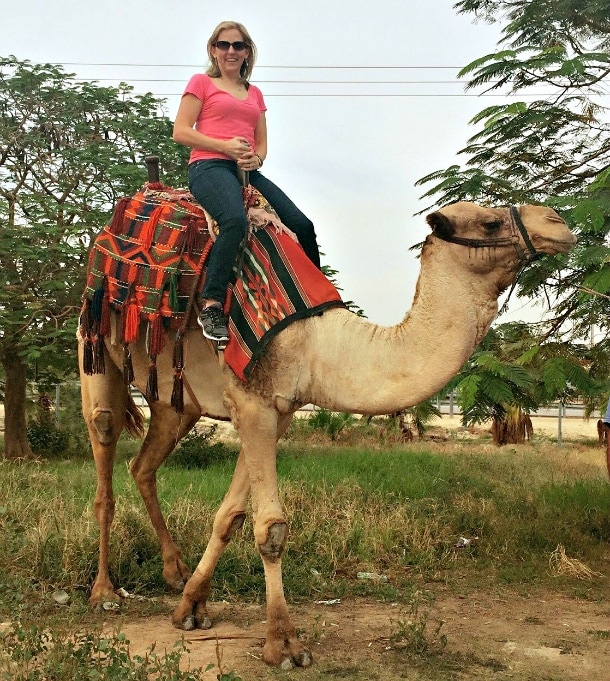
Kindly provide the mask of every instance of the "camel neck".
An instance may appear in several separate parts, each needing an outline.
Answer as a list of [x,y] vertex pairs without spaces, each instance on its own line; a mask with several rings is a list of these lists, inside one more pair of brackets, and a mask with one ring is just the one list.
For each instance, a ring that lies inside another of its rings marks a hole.
[[[373,414],[385,414],[422,401],[437,393],[460,369],[485,334],[497,311],[498,284],[465,266],[457,271],[455,262],[444,256],[446,248],[429,255],[422,253],[422,267],[412,307],[401,323],[391,327],[378,326],[353,315],[339,311],[332,314],[343,315],[342,322],[334,325],[334,335],[319,334],[321,343],[311,351],[316,353],[316,375],[309,384],[316,386],[316,395],[307,395],[306,400],[337,411]],[[320,387],[329,384],[320,377],[337,374],[331,367],[336,365],[336,356],[342,356],[342,372],[334,377],[327,395],[320,394]]]

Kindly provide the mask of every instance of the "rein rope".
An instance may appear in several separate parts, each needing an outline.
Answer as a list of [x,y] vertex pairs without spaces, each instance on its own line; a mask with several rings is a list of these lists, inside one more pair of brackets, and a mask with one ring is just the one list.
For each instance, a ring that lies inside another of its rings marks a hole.
[[[467,238],[451,235],[444,236],[434,231],[435,236],[442,240],[471,248],[485,248],[514,247],[519,259],[525,264],[534,259],[539,255],[532,243],[530,239],[524,224],[516,207],[511,205],[509,209],[511,233],[509,236],[484,239]],[[520,242],[519,235],[523,238],[527,251],[523,249]]]

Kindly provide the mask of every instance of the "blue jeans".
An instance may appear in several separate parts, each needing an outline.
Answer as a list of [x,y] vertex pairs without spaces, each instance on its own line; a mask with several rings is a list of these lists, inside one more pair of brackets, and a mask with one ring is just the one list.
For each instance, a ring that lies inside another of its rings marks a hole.
[[[203,298],[224,302],[228,286],[234,280],[233,267],[240,250],[241,243],[247,231],[247,222],[242,195],[242,189],[237,176],[237,164],[233,161],[221,159],[211,159],[192,163],[189,167],[189,189],[193,195],[218,224],[219,234],[211,250],[207,266],[206,281],[202,294]],[[314,225],[277,186],[258,171],[249,171],[250,182],[269,202],[285,225],[294,232],[309,259],[319,268],[320,260]]]

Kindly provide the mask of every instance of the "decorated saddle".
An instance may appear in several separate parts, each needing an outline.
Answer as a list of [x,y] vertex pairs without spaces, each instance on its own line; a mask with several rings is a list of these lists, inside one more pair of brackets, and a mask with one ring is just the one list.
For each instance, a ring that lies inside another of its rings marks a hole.
[[[174,339],[174,408],[182,409],[183,337],[191,321],[191,313],[205,283],[206,261],[218,230],[217,226],[187,190],[170,188],[160,183],[147,183],[133,196],[119,199],[111,223],[100,232],[91,247],[80,322],[80,332],[84,345],[83,369],[87,374],[104,373],[104,347],[106,340],[125,345],[125,379],[133,381],[129,347],[145,327],[148,353],[151,361],[147,391],[148,400],[158,399],[156,384],[156,359],[170,334]],[[249,227],[247,242],[236,264],[236,280],[228,292],[225,309],[229,316],[229,342],[225,351],[225,361],[240,379],[245,381],[273,336],[293,321],[321,313],[326,309],[344,305],[336,288],[309,260],[294,235],[281,222],[271,206],[257,190],[248,185],[243,191]],[[117,317],[110,314],[111,308],[120,313]]]

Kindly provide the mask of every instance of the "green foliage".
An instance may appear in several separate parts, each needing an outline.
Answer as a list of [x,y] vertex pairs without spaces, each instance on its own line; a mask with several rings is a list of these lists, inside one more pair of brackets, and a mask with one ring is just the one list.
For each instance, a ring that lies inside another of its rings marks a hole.
[[446,647],[448,640],[446,634],[440,633],[445,621],[439,620],[431,632],[428,627],[428,614],[421,611],[421,604],[423,600],[421,592],[415,591],[408,602],[409,609],[394,622],[395,628],[390,638],[396,648],[409,656],[421,657],[425,655],[438,654]]
[[[606,563],[605,548],[610,538],[610,496],[599,466],[586,463],[586,459],[557,454],[557,449],[495,452],[493,456],[470,441],[443,452],[405,447],[372,451],[365,448],[329,446],[293,449],[283,444],[278,466],[282,502],[291,530],[284,563],[284,581],[292,598],[330,597],[373,594],[399,600],[409,593],[414,579],[437,579],[440,570],[449,584],[495,584],[501,570],[502,580],[521,583],[534,578],[552,587],[548,572],[548,555],[560,543],[597,571]],[[73,593],[77,616],[86,606],[80,585],[91,585],[97,560],[97,527],[92,506],[95,489],[95,473],[91,463],[64,461],[35,463],[0,463],[0,597],[0,617],[5,618],[28,612],[41,616],[49,612],[48,593],[60,586]],[[158,543],[145,509],[126,466],[115,466],[116,513],[111,534],[110,569],[114,583],[140,595],[165,594]],[[198,563],[210,535],[214,515],[231,478],[231,466],[214,465],[204,470],[163,468],[159,476],[160,502],[169,528],[191,569]],[[259,599],[264,591],[263,571],[249,521],[228,545],[215,571],[211,599]],[[356,578],[358,570],[388,575],[389,584],[364,583]],[[480,538],[457,555],[453,544],[459,536]],[[312,569],[322,575],[323,585]]]
[[[338,271],[329,265],[325,264],[321,268],[325,276],[331,281],[338,291],[342,291],[337,279]],[[358,316],[361,317],[366,317],[364,311],[353,301],[344,301],[347,308]],[[321,256],[326,255],[321,252]]]
[[[529,2],[525,0],[461,0],[455,5],[459,12],[502,25],[503,37],[496,52],[478,58],[462,69],[459,76],[468,78],[467,88],[511,96],[510,102],[484,108],[470,122],[479,127],[459,153],[466,159],[464,167],[456,165],[429,173],[417,183],[431,185],[424,195],[443,205],[461,199],[505,204],[542,203],[554,207],[578,234],[578,244],[568,255],[546,256],[531,264],[519,279],[518,295],[544,300],[549,313],[541,335],[556,340],[588,338],[592,324],[601,331],[596,342],[606,344],[610,327],[610,317],[607,312],[610,289],[610,247],[607,239],[610,228],[610,126],[602,98],[610,64],[610,14],[607,0]],[[547,376],[556,389],[562,381],[558,363]]]
[[66,453],[69,447],[69,433],[57,427],[49,420],[44,421],[31,421],[28,426],[27,431],[27,436],[33,453],[37,455],[48,456],[55,456]]
[[130,655],[129,640],[120,631],[109,637],[96,632],[75,634],[64,629],[55,628],[51,631],[34,624],[30,625],[14,622],[11,627],[1,638],[3,652],[0,656],[0,680],[5,681],[43,681],[49,679],[72,679],[80,681],[143,681],[153,678],[159,681],[197,681],[203,678],[201,669],[181,671],[180,662],[183,655],[188,649],[183,641],[179,642],[171,652],[159,656],[152,647],[145,655]]
[[[117,199],[132,194],[146,179],[144,157],[152,152],[160,154],[168,183],[184,184],[188,150],[171,141],[171,121],[160,113],[162,102],[149,94],[136,96],[130,86],[103,87],[94,82],[79,82],[57,65],[32,63],[9,57],[0,59],[0,291],[0,363],[31,375],[43,372],[56,380],[75,375],[74,337],[84,282],[87,250],[93,236],[108,222]],[[25,396],[16,394],[6,401],[14,408]]]
[[204,469],[217,463],[222,463],[236,458],[236,451],[221,442],[212,442],[216,436],[217,425],[213,424],[209,426],[200,426],[186,435],[181,441],[177,449],[168,461],[168,465],[188,469]]
[[[593,369],[595,365],[591,360],[595,353],[583,344],[558,343],[536,334],[536,329],[521,323],[507,323],[491,329],[479,347],[457,375],[447,386],[445,390],[456,390],[456,399],[462,410],[462,419],[465,426],[503,418],[509,406],[515,407],[525,413],[529,413],[556,401],[564,402],[576,398],[585,398],[590,410],[600,407],[608,392],[608,382],[597,378]],[[602,352],[605,364],[607,368],[608,354]]]
[[312,412],[308,418],[308,423],[311,428],[322,431],[328,435],[334,443],[342,432],[345,428],[354,424],[355,418],[351,413],[335,412],[325,409],[317,409]]

